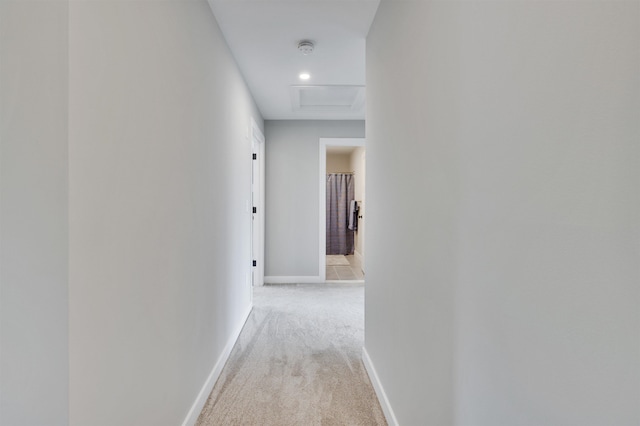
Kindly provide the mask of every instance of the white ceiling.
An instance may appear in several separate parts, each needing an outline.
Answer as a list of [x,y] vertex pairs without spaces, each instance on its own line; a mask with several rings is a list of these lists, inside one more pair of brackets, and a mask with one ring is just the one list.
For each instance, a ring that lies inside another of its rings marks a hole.
[[[364,89],[358,88],[365,86],[365,40],[380,0],[209,0],[210,5],[242,73],[264,118],[269,119],[364,119]],[[297,46],[300,40],[312,40],[316,46],[314,52],[306,56],[298,51]],[[301,81],[298,77],[302,71],[312,74],[308,81]]]

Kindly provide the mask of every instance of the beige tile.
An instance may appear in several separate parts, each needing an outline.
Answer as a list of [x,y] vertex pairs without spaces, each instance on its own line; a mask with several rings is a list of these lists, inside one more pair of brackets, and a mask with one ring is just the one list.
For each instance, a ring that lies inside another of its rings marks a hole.
[[327,268],[326,266],[326,280],[337,280],[340,278],[339,277],[335,269],[336,268],[332,266],[328,266]]
[[353,280],[357,279],[352,268],[347,266],[337,266],[339,267],[335,267],[337,273],[340,280]]
[[350,266],[360,266],[361,264],[360,259],[353,255],[347,255],[346,258],[349,262]]

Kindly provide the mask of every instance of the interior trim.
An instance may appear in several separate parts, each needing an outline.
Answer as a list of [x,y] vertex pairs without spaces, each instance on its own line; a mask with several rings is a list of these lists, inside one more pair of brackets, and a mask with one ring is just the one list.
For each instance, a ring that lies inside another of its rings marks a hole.
[[379,378],[372,362],[365,347],[363,347],[363,352],[362,357],[363,363],[371,381],[386,419],[389,426],[398,426],[399,424]]
[[194,426],[213,388],[221,373],[223,368],[228,360],[232,350],[253,308],[252,304],[245,313],[242,319],[230,337],[226,345],[197,396],[181,426]]

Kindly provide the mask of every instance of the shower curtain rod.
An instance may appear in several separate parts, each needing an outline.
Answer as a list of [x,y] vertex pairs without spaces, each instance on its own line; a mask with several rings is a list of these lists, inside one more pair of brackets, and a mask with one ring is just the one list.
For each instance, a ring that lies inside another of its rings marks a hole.
[[355,174],[355,172],[327,172],[327,174]]

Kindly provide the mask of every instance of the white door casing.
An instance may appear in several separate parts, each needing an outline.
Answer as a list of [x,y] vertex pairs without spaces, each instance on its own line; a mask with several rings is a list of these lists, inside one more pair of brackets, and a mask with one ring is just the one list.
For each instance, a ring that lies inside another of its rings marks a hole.
[[319,274],[321,283],[326,281],[326,156],[327,146],[340,146],[365,147],[365,138],[320,138],[319,147]]
[[251,121],[251,139],[252,153],[255,157],[252,161],[251,198],[255,213],[252,213],[251,229],[252,239],[251,249],[252,261],[255,261],[256,266],[252,268],[252,286],[262,286],[264,283],[264,259],[265,207],[265,201],[264,197],[265,191],[265,137],[253,118]]

